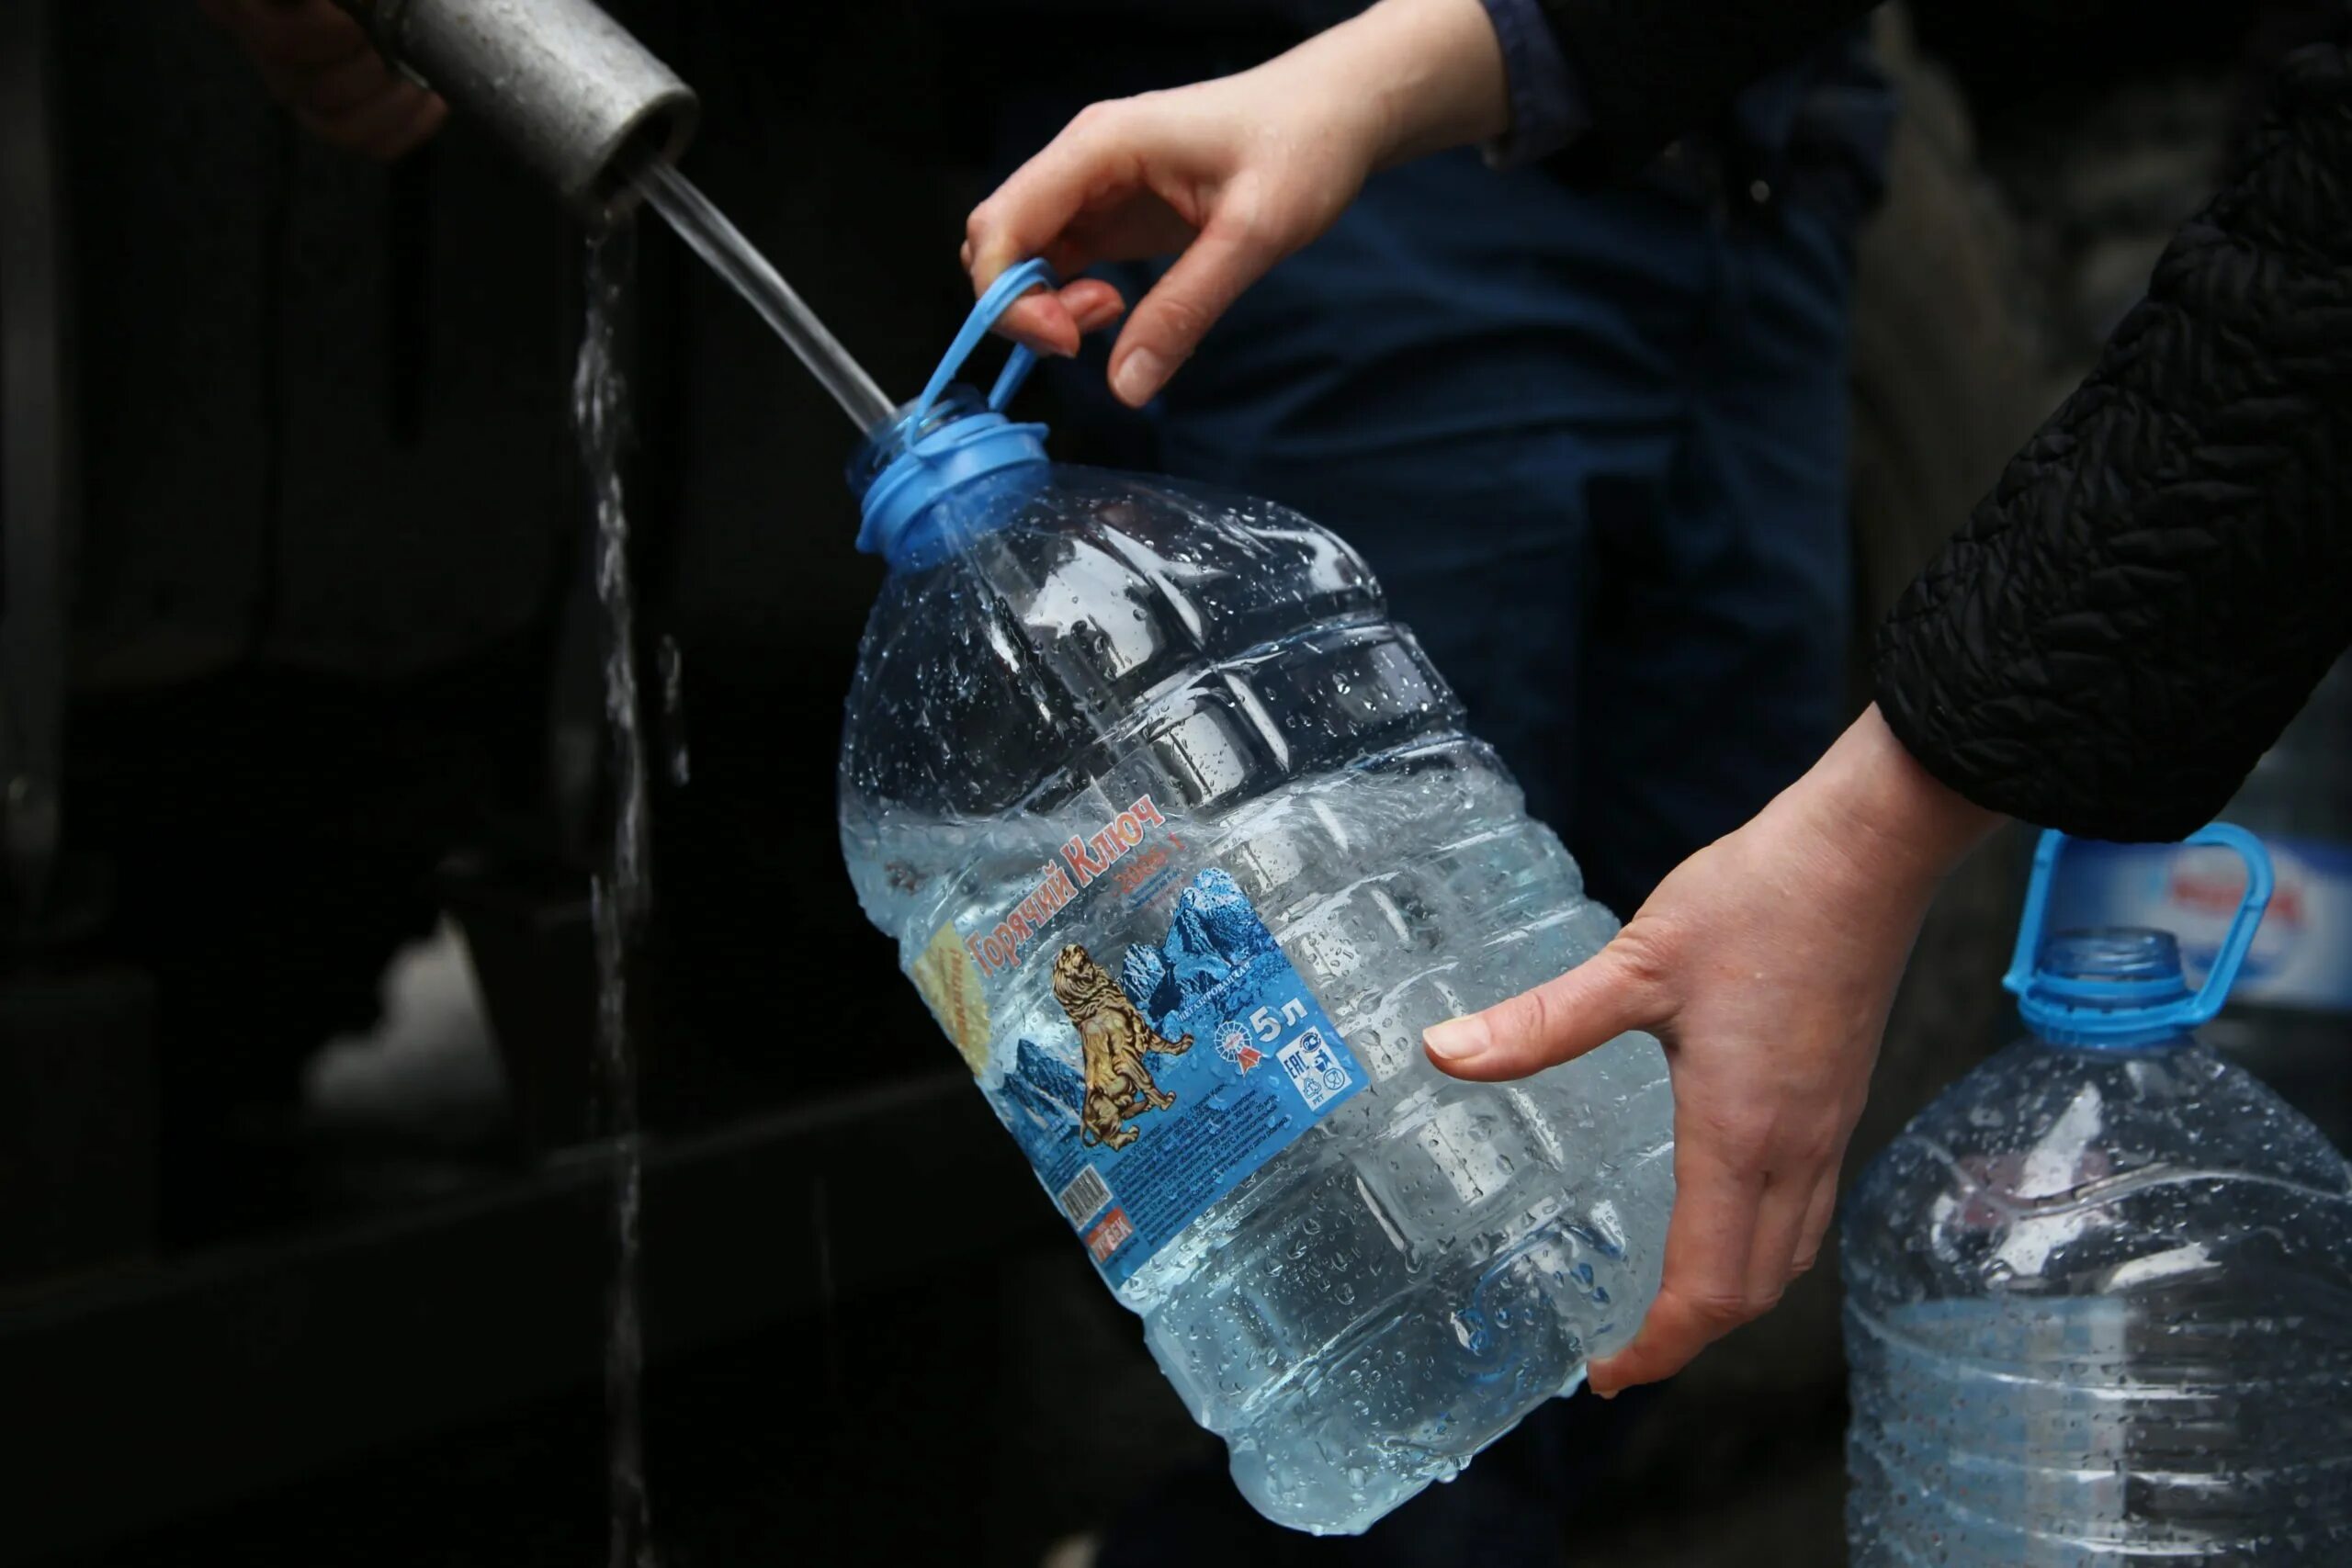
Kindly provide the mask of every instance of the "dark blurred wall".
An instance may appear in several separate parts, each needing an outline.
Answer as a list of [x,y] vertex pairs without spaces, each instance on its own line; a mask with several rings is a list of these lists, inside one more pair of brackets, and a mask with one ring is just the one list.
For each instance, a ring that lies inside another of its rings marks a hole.
[[2239,62],[2252,26],[2261,14],[2311,9],[2304,0],[2075,0],[2052,5],[2045,0],[1908,0],[1921,46],[1955,73],[1991,135],[2009,109],[2050,99],[2088,94],[2188,68],[2228,70]]
[[[582,236],[551,200],[459,120],[424,153],[387,171],[315,143],[270,106],[251,69],[190,6],[59,7],[81,468],[65,809],[67,851],[99,893],[74,960],[128,963],[157,976],[168,1240],[191,1241],[300,1216],[283,1145],[300,1060],[330,1033],[367,1026],[386,958],[435,919],[442,863],[465,849],[558,903],[584,899],[584,866],[551,829],[548,731],[568,617],[578,615],[585,513],[567,402],[581,327]],[[877,569],[852,550],[856,512],[841,479],[854,434],[751,311],[648,222],[634,337],[639,449],[630,472],[645,662],[664,637],[679,649],[694,784],[657,801],[657,912],[648,997],[657,1119],[726,1116],[810,1085],[929,1066],[930,1027],[856,911],[833,844],[832,776],[840,699]],[[776,7],[696,1],[616,7],[705,95],[705,133],[686,164],[898,397],[917,388],[969,301],[954,254],[975,178],[940,78],[950,62],[914,6]],[[579,946],[560,951],[525,1012],[570,1021],[594,981]],[[584,1077],[590,1043],[573,1028],[537,1043]],[[896,1038],[912,1051],[810,1049],[811,1040]]]
[[376,679],[454,664],[543,617],[573,513],[562,392],[576,324],[574,238],[552,207],[460,127],[428,155],[388,172],[330,151],[296,131],[262,97],[252,74],[192,6],[60,7],[85,472],[75,676],[84,689],[168,683],[251,661]]

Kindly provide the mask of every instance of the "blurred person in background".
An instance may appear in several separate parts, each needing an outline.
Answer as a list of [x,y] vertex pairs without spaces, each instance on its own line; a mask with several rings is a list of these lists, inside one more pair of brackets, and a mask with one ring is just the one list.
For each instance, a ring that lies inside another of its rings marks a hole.
[[199,8],[229,35],[252,61],[273,96],[306,129],[334,147],[383,162],[396,161],[432,139],[447,118],[447,106],[439,96],[399,72],[377,52],[361,26],[330,0],[196,0]]
[[[1464,1077],[1521,1077],[1641,1027],[1668,1045],[1677,1099],[1678,1190],[1661,1290],[1634,1344],[1591,1371],[1604,1394],[1673,1373],[1718,1336],[1766,1310],[1817,1258],[1834,1212],[1838,1161],[1863,1099],[1896,978],[1939,877],[2006,816],[2103,839],[2173,840],[2211,818],[2352,639],[2352,538],[2340,521],[2352,427],[2352,14],[2335,4],[2320,40],[2284,55],[2263,117],[2220,193],[2175,239],[2092,375],[2014,460],[1999,486],[1905,595],[1878,636],[1877,701],[1792,789],[1672,873],[1602,955],[1544,988],[1429,1033],[1432,1059]],[[1371,169],[1497,133],[1513,111],[1486,18],[1469,0],[1394,0],[1251,73],[1104,107],[1080,119],[973,214],[967,253],[978,287],[1016,256],[1039,251],[1070,266],[1140,245],[1179,244],[1184,257],[1135,310],[1110,364],[1181,365],[1205,325],[1277,258],[1312,240]],[[1600,0],[1546,0],[1561,54],[1588,93],[1591,118],[1572,153],[1589,171],[1626,170],[1747,80],[1868,8],[1820,0],[1762,11],[1716,0],[1620,7]],[[1103,305],[1085,282],[1029,301],[1009,330],[1057,347]]]

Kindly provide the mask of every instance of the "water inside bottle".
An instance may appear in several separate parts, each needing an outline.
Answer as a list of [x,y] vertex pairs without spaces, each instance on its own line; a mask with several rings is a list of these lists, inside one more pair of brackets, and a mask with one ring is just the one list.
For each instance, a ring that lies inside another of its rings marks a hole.
[[[1992,1059],[1926,1111],[1867,1171],[1850,1201],[1843,1245],[1846,1349],[1852,1371],[1849,1531],[1855,1568],[2033,1568],[2157,1562],[2190,1568],[2258,1562],[2288,1568],[2335,1568],[2352,1553],[2352,1434],[2341,1395],[2352,1348],[2352,1170],[2312,1125],[2242,1068],[2188,1036],[2124,1050],[2021,1043]],[[2042,968],[2144,985],[2153,970],[2177,970],[2164,932],[2101,932],[2052,939]]]
[[1358,1533],[1474,1454],[1631,1337],[1655,1291],[1671,1190],[1670,1090],[1659,1045],[1635,1035],[1520,1085],[1444,1079],[1419,1046],[1423,1028],[1547,980],[1597,952],[1616,927],[1490,750],[1462,731],[1463,711],[1347,546],[1293,512],[1163,479],[1041,466],[1001,470],[944,495],[955,547],[895,566],[869,626],[843,731],[842,836],[852,880],[987,1099],[1195,1418],[1226,1440],[1241,1493],[1269,1518],[1315,1533]]

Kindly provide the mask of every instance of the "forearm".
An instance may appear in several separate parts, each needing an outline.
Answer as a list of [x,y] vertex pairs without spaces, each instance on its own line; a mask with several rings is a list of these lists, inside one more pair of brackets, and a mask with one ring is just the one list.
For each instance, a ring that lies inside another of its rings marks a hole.
[[1446,149],[1489,141],[1509,128],[1509,89],[1501,47],[1481,0],[1384,0],[1314,39],[1276,64],[1316,78],[1341,82],[1364,95],[1372,123],[1374,167],[1385,167]]
[[[1563,157],[1571,168],[1611,175],[1631,175],[1672,140],[1708,122],[1748,83],[1791,62],[1874,8],[1875,0],[1789,0],[1768,6],[1732,0],[1539,0],[1555,36],[1573,100],[1575,139]],[[1299,48],[1288,62],[1360,86],[1370,97],[1380,167],[1460,145],[1494,141],[1510,128],[1510,83],[1496,26],[1481,0],[1385,0]]]

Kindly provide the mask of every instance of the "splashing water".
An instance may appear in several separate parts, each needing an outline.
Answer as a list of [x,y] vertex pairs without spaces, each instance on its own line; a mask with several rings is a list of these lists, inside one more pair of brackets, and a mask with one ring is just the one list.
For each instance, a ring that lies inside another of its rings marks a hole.
[[684,693],[684,670],[683,654],[675,639],[666,635],[659,639],[656,649],[656,662],[660,676],[662,697],[662,752],[668,779],[673,785],[684,787],[691,780],[691,765],[685,725]]
[[[599,976],[597,1065],[614,1165],[613,1271],[606,1302],[605,1377],[610,1521],[609,1568],[658,1568],[642,1457],[641,1395],[643,1345],[639,1294],[639,1229],[642,1176],[637,1060],[627,1017],[628,958],[650,899],[646,815],[648,761],[640,727],[622,459],[629,437],[628,389],[618,356],[623,309],[635,269],[634,230],[626,223],[591,243],[587,274],[587,319],[573,389],[573,413],[595,513],[596,585],[605,618],[605,713],[615,782],[610,863],[593,885],[594,925]],[[680,236],[763,316],[864,432],[890,421],[898,410],[777,272],[695,186],[664,166],[647,174],[645,194]],[[664,637],[658,650],[662,706],[662,750],[671,782],[684,785],[689,768],[684,728],[682,658],[675,644]],[[830,1247],[821,1260],[830,1308]]]
[[597,1063],[614,1163],[613,1271],[606,1300],[605,1377],[610,1522],[609,1568],[657,1568],[641,1447],[640,1393],[643,1357],[639,1275],[642,1152],[638,1120],[638,1066],[628,1025],[627,959],[650,895],[645,819],[646,768],[639,729],[622,459],[628,438],[628,390],[617,356],[622,309],[634,268],[634,233],[626,227],[591,243],[587,273],[587,319],[573,390],[574,416],[595,511],[596,585],[605,616],[605,707],[615,780],[611,861],[592,888],[599,978]]
[[832,396],[861,432],[868,432],[896,417],[897,410],[870,377],[771,265],[706,197],[676,169],[663,165],[647,171],[640,185],[649,201],[680,236],[766,321]]

